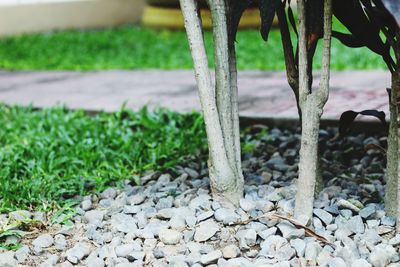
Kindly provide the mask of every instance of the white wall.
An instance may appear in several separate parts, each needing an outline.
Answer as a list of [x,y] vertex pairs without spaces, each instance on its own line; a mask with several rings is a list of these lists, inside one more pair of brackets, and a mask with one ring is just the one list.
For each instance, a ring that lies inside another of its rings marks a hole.
[[139,22],[144,6],[144,0],[0,0],[0,36],[34,32],[41,32],[66,29],[107,27],[130,23],[135,23]]

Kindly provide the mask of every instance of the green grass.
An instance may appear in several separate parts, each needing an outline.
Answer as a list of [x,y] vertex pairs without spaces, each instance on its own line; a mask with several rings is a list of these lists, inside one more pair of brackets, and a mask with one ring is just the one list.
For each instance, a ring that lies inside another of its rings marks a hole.
[[207,144],[201,114],[195,113],[182,115],[162,109],[152,112],[144,109],[139,112],[123,111],[111,114],[101,113],[94,116],[88,116],[82,111],[68,111],[63,108],[53,108],[36,111],[30,108],[0,106],[0,212],[18,209],[38,209],[47,210],[65,206],[77,194],[83,195],[113,185],[118,185],[122,180],[127,179],[138,182],[137,175],[147,170],[166,169],[183,162],[190,156],[205,153]]
[[[44,34],[36,34],[0,39],[0,69],[15,70],[96,70],[119,69],[192,69],[192,64],[185,33],[181,31],[160,31],[137,26],[126,26],[114,29],[83,31],[68,31]],[[262,40],[258,31],[254,30],[247,30],[238,32],[237,43],[238,69],[285,70],[284,61],[279,32],[275,30],[270,33],[270,40],[266,43]],[[332,70],[362,69],[384,69],[385,65],[381,59],[366,48],[349,49],[343,46],[336,40],[332,41]],[[211,52],[212,43],[211,32],[205,32],[206,49]],[[319,50],[315,60],[315,67],[320,68],[321,54]],[[336,21],[333,28],[342,28]],[[209,60],[211,65],[213,64],[212,55]]]

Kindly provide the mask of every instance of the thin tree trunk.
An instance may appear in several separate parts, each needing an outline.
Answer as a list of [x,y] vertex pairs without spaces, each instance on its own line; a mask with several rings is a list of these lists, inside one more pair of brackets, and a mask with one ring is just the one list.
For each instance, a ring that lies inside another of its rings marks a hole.
[[324,28],[322,65],[321,78],[318,91],[314,92],[310,92],[309,88],[310,76],[308,70],[309,63],[308,60],[306,35],[307,31],[306,26],[306,19],[305,0],[298,0],[299,32],[299,98],[302,115],[302,133],[300,153],[299,174],[294,215],[297,217],[304,217],[311,218],[312,216],[314,195],[316,182],[318,175],[318,139],[320,119],[325,104],[328,98],[329,90],[329,77],[331,36],[332,28],[332,0],[324,0]]
[[398,164],[399,160],[398,155],[398,127],[397,122],[398,118],[397,101],[398,87],[400,86],[400,82],[399,77],[397,73],[392,73],[392,82],[389,107],[390,107],[390,123],[388,139],[387,162],[387,168],[386,172],[387,180],[385,194],[385,210],[388,215],[392,216],[396,216],[397,212],[398,200]]
[[214,45],[216,66],[216,87],[212,85],[204,43],[201,21],[197,4],[195,0],[180,0],[181,8],[185,21],[185,25],[193,60],[196,80],[199,90],[200,100],[204,116],[209,147],[209,167],[210,181],[213,197],[228,205],[238,205],[239,201],[243,194],[243,181],[240,181],[242,174],[237,172],[242,168],[237,166],[237,148],[235,147],[236,139],[233,121],[229,123],[236,114],[233,113],[231,94],[231,89],[230,66],[228,60],[229,56],[227,38],[226,7],[222,1],[211,1],[211,8],[213,11]]

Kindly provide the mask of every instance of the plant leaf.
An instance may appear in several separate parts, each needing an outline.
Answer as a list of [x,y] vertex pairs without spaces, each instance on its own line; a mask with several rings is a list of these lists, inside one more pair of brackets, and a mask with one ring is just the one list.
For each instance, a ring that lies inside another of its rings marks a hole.
[[342,114],[339,121],[339,132],[340,136],[344,136],[345,134],[349,132],[351,124],[353,123],[355,119],[358,115],[371,116],[379,119],[382,124],[385,128],[386,131],[388,126],[388,124],[387,126],[385,112],[376,110],[366,110],[359,112],[357,112],[350,110],[342,113]]
[[347,34],[335,31],[332,31],[332,36],[339,40],[340,42],[349,47],[356,48],[364,46],[364,44],[353,35],[351,34]]
[[266,41],[267,41],[272,24],[275,14],[277,8],[280,0],[260,0],[259,5],[261,21],[261,30],[260,28],[261,35],[265,42]]

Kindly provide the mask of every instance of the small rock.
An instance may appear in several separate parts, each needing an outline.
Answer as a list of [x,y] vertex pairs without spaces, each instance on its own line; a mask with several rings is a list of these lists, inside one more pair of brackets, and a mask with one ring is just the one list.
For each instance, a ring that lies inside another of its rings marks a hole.
[[310,260],[315,262],[319,253],[321,252],[322,248],[317,242],[308,242],[305,249],[305,258],[306,260]]
[[352,260],[351,267],[372,267],[372,266],[369,262],[364,259],[357,259],[353,261]]
[[239,230],[236,234],[236,238],[238,239],[241,249],[246,249],[250,247],[255,245],[256,243],[257,234],[255,230],[253,229],[246,229],[244,230]]
[[224,258],[229,259],[238,257],[240,253],[240,250],[236,245],[232,244],[223,248],[222,253]]
[[393,246],[385,244],[379,244],[373,248],[370,255],[369,256],[369,262],[371,262],[373,266],[379,267],[383,267],[386,266],[399,256],[398,255],[396,251],[393,247]]
[[[24,245],[15,252],[15,258],[17,259],[18,263],[22,263],[28,258],[30,251],[29,247],[25,245]],[[1,262],[1,259],[0,261]],[[1,267],[1,264],[0,265]]]
[[215,250],[211,252],[201,256],[200,260],[201,264],[206,265],[213,264],[211,263],[216,263],[218,259],[219,259],[223,256],[221,251],[219,250]]
[[97,225],[103,220],[105,213],[104,211],[96,210],[92,210],[85,212],[84,219],[88,224],[92,224]]
[[85,257],[89,255],[90,251],[90,249],[87,244],[82,243],[78,243],[72,248],[67,250],[65,254],[66,257],[68,261],[74,264],[76,264]]
[[365,229],[364,224],[360,215],[356,215],[358,216],[353,216],[347,223],[347,228],[354,233],[364,233]]
[[129,253],[130,253],[134,250],[135,246],[136,245],[130,244],[122,244],[124,245],[120,245],[115,248],[115,252],[118,257],[127,257]]
[[133,205],[138,205],[142,203],[143,203],[146,198],[145,194],[141,193],[138,193],[129,197],[128,198],[127,200],[128,204]]
[[389,240],[389,245],[395,246],[400,245],[400,234],[397,234],[397,235]]
[[214,211],[210,210],[211,211],[206,211],[202,213],[197,216],[197,222],[200,222],[205,220],[208,219],[214,215]]
[[323,221],[325,225],[329,225],[332,221],[333,220],[333,216],[331,214],[324,210],[320,209],[314,209],[313,211],[316,216]]
[[358,213],[360,210],[360,208],[359,208],[353,204],[346,200],[342,199],[338,200],[340,201],[337,201],[336,205],[337,205],[339,209],[349,209],[353,211],[354,212]]
[[59,259],[59,256],[55,255],[50,255],[46,260],[39,265],[39,267],[51,267],[56,265]]
[[100,198],[103,199],[114,199],[116,197],[117,193],[117,191],[113,188],[107,188],[107,189],[103,191],[100,195]]
[[237,222],[240,220],[240,216],[237,214],[236,214],[234,210],[225,208],[220,208],[215,211],[214,216],[216,220],[216,221],[224,223],[226,225],[232,224]]
[[345,267],[347,266],[345,262],[342,258],[336,257],[337,258],[333,258],[327,261],[327,266],[332,267]]
[[215,235],[219,230],[219,227],[217,223],[216,223],[212,220],[206,220],[208,221],[201,222],[197,228],[196,228],[194,236],[194,240],[197,242],[203,242],[209,239]]
[[373,229],[373,228],[377,228],[379,226],[380,222],[380,220],[367,220],[366,223],[367,221],[368,228]]
[[81,205],[82,210],[86,211],[91,209],[92,207],[92,201],[89,199],[85,199],[85,200],[81,202],[80,207]]
[[47,248],[53,245],[54,241],[53,237],[49,234],[43,234],[39,236],[32,242],[33,247],[34,246],[40,248]]
[[359,211],[359,215],[363,218],[366,219],[373,216],[375,214],[376,210],[376,209],[375,205],[369,205]]
[[381,220],[381,224],[387,226],[391,226],[391,227],[395,226],[396,222],[396,218],[391,216],[384,216]]
[[297,254],[298,257],[302,257],[304,256],[306,244],[304,240],[297,238],[290,240],[290,242],[291,246],[296,250]]
[[117,213],[117,214],[112,215],[111,220],[111,226],[116,229],[116,230],[121,232],[126,233],[133,232],[131,231],[137,230],[137,226],[135,221],[133,217],[129,215],[121,213]]
[[159,237],[162,242],[167,245],[174,245],[179,243],[182,239],[182,233],[179,232],[175,230],[167,229],[161,229],[159,233]]
[[86,261],[87,267],[104,267],[105,265],[104,261],[101,259],[97,257],[90,257],[89,259],[88,257],[87,263]]
[[26,210],[19,210],[17,211],[13,211],[8,214],[10,220],[21,221],[26,221],[32,218],[32,213]]
[[129,254],[128,259],[136,260],[137,261],[141,261],[143,260],[145,256],[145,252],[141,251],[134,251]]
[[56,249],[60,251],[62,251],[66,249],[67,245],[67,240],[66,240],[64,235],[58,234],[54,237],[54,244]]
[[247,212],[256,208],[256,204],[255,201],[254,201],[250,199],[242,198],[244,199],[240,199],[240,206],[243,210]]
[[270,236],[275,235],[275,234],[277,230],[278,229],[274,226],[272,227],[271,227],[267,229],[260,232],[259,235],[261,238],[265,240],[266,239]]

